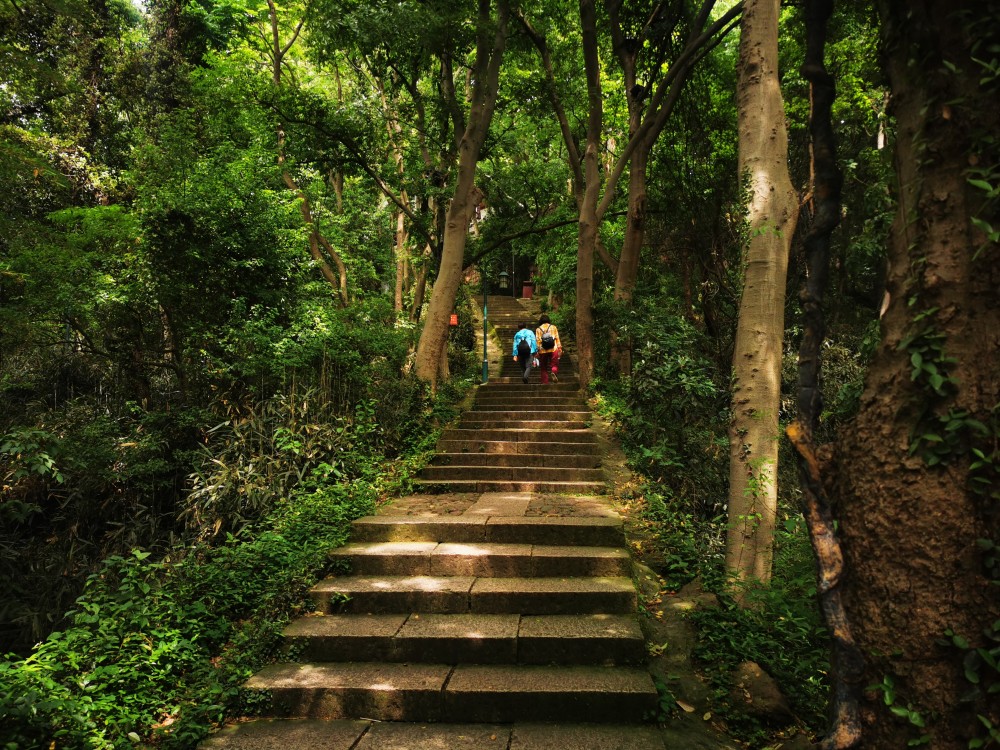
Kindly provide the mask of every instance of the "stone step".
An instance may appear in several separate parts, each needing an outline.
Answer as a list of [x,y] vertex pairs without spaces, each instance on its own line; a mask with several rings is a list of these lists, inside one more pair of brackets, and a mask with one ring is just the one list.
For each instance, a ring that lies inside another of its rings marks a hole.
[[540,483],[563,482],[601,482],[605,478],[602,469],[588,468],[518,467],[463,465],[428,465],[420,471],[419,478],[425,482],[460,481],[466,480],[481,482],[529,482]]
[[430,494],[480,492],[530,492],[548,494],[605,494],[608,490],[607,485],[602,482],[517,481],[460,479],[439,479],[433,480],[413,479],[414,488]]
[[288,625],[284,632],[286,646],[298,661],[332,662],[347,661],[373,661],[456,664],[462,663],[551,664],[641,664],[646,658],[645,641],[634,616],[616,614],[525,616],[513,614],[413,614],[311,615],[299,618]]
[[325,579],[312,588],[310,592],[320,612],[327,613],[335,610],[347,613],[404,613],[408,612],[450,614],[476,613],[495,614],[503,613],[545,615],[562,614],[628,614],[635,610],[637,598],[631,579],[623,577],[537,578],[492,578],[465,576],[351,576]]
[[553,750],[664,750],[664,744],[656,727],[647,725],[543,723],[471,724],[403,722],[378,722],[359,720],[258,719],[225,728],[199,745],[202,750],[380,750]]
[[488,383],[479,385],[477,395],[509,393],[527,394],[536,393],[550,395],[559,395],[580,394],[580,387],[577,379],[568,378],[562,378],[557,382],[544,385],[537,383],[522,384],[519,377],[516,381],[502,382],[492,378]]
[[485,542],[564,546],[624,547],[625,543],[622,520],[618,518],[592,517],[490,516],[485,515],[439,516],[434,517],[377,515],[359,518],[353,522],[351,539],[356,542],[418,541],[473,543]]
[[519,386],[523,388],[553,389],[559,386],[565,386],[565,390],[578,391],[580,387],[579,380],[576,375],[559,373],[557,382],[545,384],[540,383],[538,371],[533,369],[528,383],[523,383],[519,370],[515,375],[498,374],[491,368],[489,379],[489,383],[499,386]]
[[502,409],[480,410],[466,411],[462,416],[462,421],[487,421],[485,420],[526,422],[533,424],[540,422],[587,422],[591,420],[593,415],[589,410],[571,410],[567,409],[551,410],[545,410],[537,408],[515,409]]
[[[460,417],[459,424],[460,428],[492,430],[499,429],[512,429],[546,431],[573,430],[586,430],[589,426],[589,421],[569,419],[534,419],[530,411],[518,413],[513,412],[507,417],[498,417],[486,412],[466,412]],[[586,414],[588,420],[591,414]]]
[[628,576],[631,571],[630,559],[625,549],[608,547],[535,545],[527,544],[430,542],[354,542],[334,549],[329,554],[330,560],[345,560],[351,563],[351,572],[360,575],[382,575],[401,576],[410,575],[498,577],[607,576]]
[[587,429],[558,429],[548,430],[521,428],[485,428],[457,427],[445,429],[442,433],[442,440],[469,441],[495,441],[527,443],[547,442],[558,443],[580,443],[597,444],[597,437]]
[[442,451],[439,444],[439,451],[432,457],[431,464],[435,466],[469,466],[530,468],[534,467],[547,468],[571,468],[590,469],[599,468],[601,461],[600,456],[595,454],[583,454],[573,451],[561,454],[544,453],[524,454],[496,452],[492,453],[484,452],[480,453],[468,452],[451,453]]
[[246,688],[271,693],[273,715],[301,718],[340,719],[363,717],[380,721],[448,721],[479,722],[546,721],[641,722],[656,708],[658,696],[649,673],[639,668],[593,666],[445,665],[356,663],[271,664],[249,679]]
[[518,409],[525,407],[548,411],[562,410],[575,411],[589,411],[585,401],[579,396],[572,395],[566,396],[552,396],[541,393],[531,394],[507,394],[492,396],[481,396],[476,398],[473,405],[474,411],[485,411]]
[[556,456],[561,455],[577,455],[600,456],[600,447],[597,443],[523,442],[496,440],[446,440],[440,440],[437,446],[439,451],[452,454],[459,453],[464,455],[473,454],[507,454]]
[[200,744],[202,750],[296,750],[314,748],[325,750],[491,750],[608,750],[664,750],[664,743],[656,726],[636,724],[570,724],[566,723],[464,724],[351,720],[337,719],[326,721],[315,719],[254,719],[225,728]]

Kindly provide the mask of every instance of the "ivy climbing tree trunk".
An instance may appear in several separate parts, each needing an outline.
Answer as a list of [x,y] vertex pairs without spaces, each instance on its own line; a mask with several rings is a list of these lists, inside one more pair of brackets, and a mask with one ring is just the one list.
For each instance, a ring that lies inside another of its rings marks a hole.
[[471,104],[467,122],[463,128],[456,127],[456,133],[461,133],[458,151],[458,175],[454,195],[448,208],[443,237],[442,259],[417,350],[415,368],[417,376],[435,388],[442,367],[441,358],[446,349],[450,317],[462,276],[464,252],[472,215],[482,196],[475,184],[476,171],[481,149],[489,129],[498,96],[500,66],[506,45],[509,10],[508,0],[498,0],[496,20],[491,19],[491,0],[479,0],[479,9],[475,68],[473,72]]
[[749,235],[745,252],[745,273],[733,359],[733,393],[730,432],[730,481],[726,562],[728,569],[742,579],[770,580],[777,496],[778,418],[785,292],[788,254],[797,219],[797,197],[790,180],[787,162],[787,131],[778,75],[778,32],[779,0],[746,0],[741,25],[738,91],[739,168],[748,185],[747,223]]
[[[837,446],[834,487],[848,573],[844,598],[854,633],[868,663],[861,685],[892,685],[891,691],[869,691],[861,712],[865,747],[895,750],[928,734],[927,746],[942,750],[992,746],[985,723],[1000,727],[1000,701],[988,692],[1000,679],[983,654],[998,654],[1000,607],[996,543],[1000,541],[1000,451],[1000,298],[1000,66],[986,50],[1000,38],[1000,3],[971,0],[884,1],[881,8],[896,135],[897,210],[888,248],[887,306],[882,320],[881,342],[867,376],[859,414],[842,433]],[[894,714],[900,710],[923,721],[924,728]]]

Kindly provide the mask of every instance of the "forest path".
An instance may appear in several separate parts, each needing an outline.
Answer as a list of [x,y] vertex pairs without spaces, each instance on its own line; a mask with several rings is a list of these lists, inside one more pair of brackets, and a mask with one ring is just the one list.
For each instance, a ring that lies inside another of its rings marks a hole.
[[488,309],[498,337],[491,345],[494,377],[478,389],[473,407],[441,436],[433,462],[420,475],[424,493],[401,498],[355,522],[351,543],[331,552],[331,558],[345,562],[352,574],[324,579],[312,591],[318,611],[291,623],[285,631],[287,662],[267,666],[246,684],[266,705],[265,718],[237,724],[201,744],[203,748],[370,750],[659,750],[713,745],[669,743],[655,724],[661,701],[647,666],[646,643],[637,617],[638,595],[622,522],[607,496],[602,443],[568,357],[561,363],[558,384],[524,383],[508,352],[516,322],[536,320],[513,298],[492,298]]

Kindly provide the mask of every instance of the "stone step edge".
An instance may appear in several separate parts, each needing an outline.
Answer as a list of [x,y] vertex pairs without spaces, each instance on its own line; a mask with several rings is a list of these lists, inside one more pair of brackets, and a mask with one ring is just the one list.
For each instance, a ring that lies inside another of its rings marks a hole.
[[612,723],[648,721],[659,697],[649,672],[638,667],[501,665],[424,665],[420,664],[346,663],[279,663],[267,666],[244,683],[247,689],[267,691],[271,696],[275,715],[316,718],[369,718],[394,721],[443,721],[500,722],[521,719],[539,721],[568,719]]
[[353,573],[364,575],[411,575],[542,578],[556,576],[606,577],[631,575],[631,558],[626,549],[618,547],[504,543],[418,542],[354,542],[328,551],[328,559],[349,562]]
[[606,483],[594,481],[550,481],[530,482],[498,480],[423,479],[413,479],[413,486],[422,488],[430,494],[444,494],[453,492],[533,492],[552,494],[607,494],[608,490]]
[[[493,542],[504,543],[557,544],[561,546],[592,546],[625,547],[624,527],[622,519],[603,516],[548,517],[542,516],[465,515],[453,516],[418,516],[385,514],[362,517],[352,522],[351,541],[358,542],[398,541],[421,541],[475,543]],[[576,493],[592,498],[593,493]]]
[[464,724],[411,722],[406,723],[343,719],[329,720],[307,719],[255,719],[224,727],[198,745],[198,750],[243,750],[285,747],[294,750],[313,748],[328,750],[354,750],[363,741],[377,747],[409,748],[430,747],[450,748],[460,746],[498,750],[551,750],[555,747],[565,750],[665,750],[656,726],[639,724],[534,723],[530,722]]
[[319,612],[330,613],[331,608],[350,613],[389,614],[407,612],[426,614],[514,614],[537,615],[628,614],[636,612],[638,595],[632,578],[623,576],[497,577],[421,575],[408,576],[390,575],[354,575],[322,579],[309,592]]
[[501,614],[442,614],[410,613],[307,615],[290,622],[282,633],[289,661],[375,661],[454,664],[475,663],[541,665],[550,664],[642,665],[648,658],[645,640],[637,618],[630,614],[541,615]]

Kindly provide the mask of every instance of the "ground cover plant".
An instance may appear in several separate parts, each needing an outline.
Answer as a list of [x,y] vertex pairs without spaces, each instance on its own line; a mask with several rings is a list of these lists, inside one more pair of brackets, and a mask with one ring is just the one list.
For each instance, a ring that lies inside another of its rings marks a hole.
[[[439,420],[454,413],[450,404],[461,395],[462,380],[412,417],[422,436],[399,449],[395,464],[387,464],[376,440],[380,426],[360,404],[358,418],[316,422],[284,413],[286,428],[277,428],[238,457],[260,463],[264,479],[233,473],[222,464],[235,458],[233,434],[206,463],[227,474],[224,483],[209,480],[189,496],[191,518],[203,533],[189,544],[179,544],[158,558],[141,549],[107,558],[90,577],[62,626],[24,658],[9,656],[0,661],[0,705],[6,750],[54,746],[69,748],[127,748],[141,742],[167,748],[190,748],[226,716],[252,712],[239,685],[276,653],[282,628],[291,617],[308,609],[307,587],[330,569],[326,552],[346,540],[351,519],[373,512],[378,499],[404,490],[434,441]],[[317,454],[308,442],[327,429],[338,441],[328,452]],[[289,398],[270,406],[272,417],[287,407]],[[231,495],[248,499],[248,505],[227,506]],[[301,409],[309,404],[299,395],[296,400]]]

